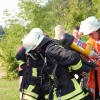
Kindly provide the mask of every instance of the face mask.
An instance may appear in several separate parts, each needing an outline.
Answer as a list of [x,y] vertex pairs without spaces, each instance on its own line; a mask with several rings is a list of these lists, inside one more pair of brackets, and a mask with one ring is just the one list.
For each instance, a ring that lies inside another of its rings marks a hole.
[[32,57],[33,59],[33,60],[37,61],[41,59],[41,57],[39,53],[40,52],[35,51],[37,50],[33,50],[28,53],[26,54]]

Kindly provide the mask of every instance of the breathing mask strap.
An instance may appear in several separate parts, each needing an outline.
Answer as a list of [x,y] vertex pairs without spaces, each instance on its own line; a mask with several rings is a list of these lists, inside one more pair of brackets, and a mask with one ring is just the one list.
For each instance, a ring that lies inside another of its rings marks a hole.
[[27,55],[28,55],[34,59],[35,61],[36,59],[31,53],[27,53]]

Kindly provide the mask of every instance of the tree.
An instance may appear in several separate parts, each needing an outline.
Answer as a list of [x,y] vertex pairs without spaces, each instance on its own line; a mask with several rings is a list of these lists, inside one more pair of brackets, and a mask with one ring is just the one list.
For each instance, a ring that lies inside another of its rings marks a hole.
[[0,54],[0,58],[1,58],[3,62],[3,66],[5,67],[7,76],[10,80],[11,79],[17,76],[17,71],[18,65],[16,61],[15,56],[17,52],[17,48],[18,48],[20,44],[21,46],[21,39],[26,32],[25,27],[22,26],[19,21],[18,18],[13,17],[12,19],[12,16],[8,13],[10,12],[6,11],[4,13],[7,19],[5,21],[6,27],[4,28],[5,32],[5,34],[3,38],[0,42],[0,50],[1,50]]
[[[4,66],[6,67],[7,72],[7,76],[11,78],[13,76],[14,78],[17,74],[17,63],[15,59],[15,56],[17,52],[19,45],[21,45],[21,38],[22,38],[24,34],[28,33],[32,28],[38,27],[42,29],[45,33],[46,34],[53,38],[54,36],[54,27],[59,24],[63,25],[68,32],[69,33],[73,32],[72,31],[72,28],[77,25],[78,26],[79,26],[81,21],[90,16],[95,16],[100,17],[99,13],[99,9],[100,1],[98,0],[48,0],[48,1],[45,5],[41,5],[40,2],[42,0],[20,0],[19,5],[20,11],[17,15],[16,13],[16,17],[11,15],[9,12],[10,11],[5,10],[4,14],[6,19],[5,21],[6,27],[4,30],[5,30],[5,35],[0,43],[0,51],[1,49],[2,53],[0,53],[0,58],[1,56],[4,62]],[[84,39],[87,39],[89,37],[84,37]]]

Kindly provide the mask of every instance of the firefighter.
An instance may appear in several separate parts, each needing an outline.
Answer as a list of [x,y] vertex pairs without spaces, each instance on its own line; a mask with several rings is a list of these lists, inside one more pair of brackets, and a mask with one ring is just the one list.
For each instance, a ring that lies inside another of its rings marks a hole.
[[42,55],[43,60],[44,59],[46,67],[43,69],[47,70],[44,72],[48,72],[48,73],[52,80],[53,78],[53,84],[50,90],[49,100],[91,100],[86,96],[89,94],[85,94],[77,81],[74,77],[72,71],[77,72],[81,72],[82,64],[80,57],[76,52],[68,49],[69,48],[65,49],[56,41],[51,39],[52,38],[47,37],[37,30],[37,28],[33,28],[30,32],[23,40],[23,46],[25,47],[26,51],[26,53],[30,53],[35,51],[39,53],[38,54]]
[[[20,95],[20,100],[24,100],[22,99],[29,100],[47,100],[48,96],[47,98],[48,94],[48,89],[45,89],[45,85],[44,88],[40,82],[41,82],[41,78],[40,80],[42,66],[43,64],[40,58],[39,57],[31,58],[31,56],[27,55],[26,52],[25,48],[22,46],[19,48],[17,55],[16,53],[16,58],[19,64],[19,75],[18,73],[20,80],[19,78],[20,87],[19,85]],[[35,60],[38,60],[38,62],[37,64]]]
[[[63,43],[60,44],[63,45],[66,48],[66,46],[65,46],[68,43],[68,41],[64,41],[64,40],[68,40],[69,39],[70,40],[70,37],[72,40],[70,41],[71,44],[71,41],[74,41],[74,37],[75,39],[80,39],[81,35],[78,35],[79,27],[77,26],[73,28],[73,33],[72,34],[73,36],[69,35],[69,38],[63,26],[60,25],[58,25],[55,27],[55,38],[53,38],[59,40],[59,41],[63,41]],[[86,82],[83,81],[83,79],[85,79],[89,71],[88,71],[89,70],[89,67],[87,67],[86,65],[84,65],[85,66],[84,73],[86,72],[85,76],[83,77],[83,76],[80,76],[76,74],[74,75],[77,80],[81,84],[82,88],[88,88],[86,87]],[[64,35],[64,33],[67,35]],[[72,39],[71,37],[73,37]],[[65,39],[63,40],[63,39]],[[83,84],[83,83],[85,83]],[[83,86],[84,85],[84,87]],[[68,45],[67,45],[68,46]]]
[[[88,35],[89,35],[90,38],[89,39],[87,42],[87,44],[91,44],[92,46],[93,47],[94,47],[96,52],[99,53],[100,53],[100,21],[94,16],[92,16],[85,19],[85,20],[81,22],[80,29],[79,30],[79,34]],[[91,68],[89,76],[88,85],[88,86],[94,97],[94,100],[100,100],[100,61],[97,61],[98,67],[96,68]]]

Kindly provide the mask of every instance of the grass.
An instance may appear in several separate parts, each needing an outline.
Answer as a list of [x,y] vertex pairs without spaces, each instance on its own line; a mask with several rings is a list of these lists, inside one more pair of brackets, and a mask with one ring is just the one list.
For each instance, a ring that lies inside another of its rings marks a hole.
[[19,95],[18,84],[18,80],[8,80],[0,78],[0,100],[19,100]]

